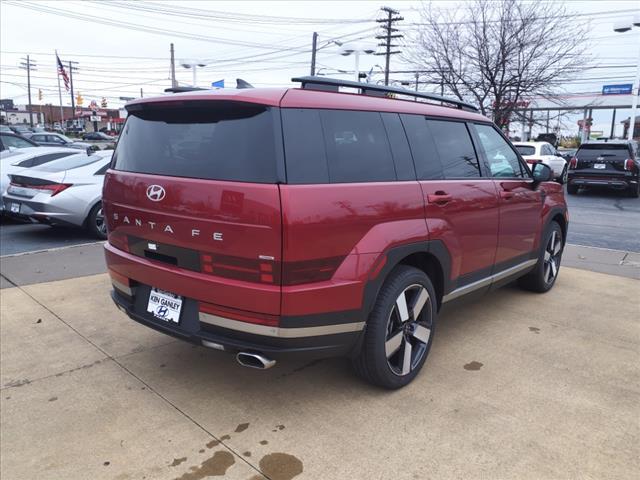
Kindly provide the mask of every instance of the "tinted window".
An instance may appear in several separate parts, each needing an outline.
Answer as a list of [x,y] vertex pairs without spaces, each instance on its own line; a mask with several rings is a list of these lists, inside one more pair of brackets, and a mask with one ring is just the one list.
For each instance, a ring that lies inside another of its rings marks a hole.
[[535,155],[535,147],[533,146],[519,145],[515,145],[516,149],[520,152],[521,155],[526,156]]
[[602,157],[606,159],[618,159],[622,160],[630,157],[629,147],[625,144],[584,144],[577,150],[576,157],[580,160],[595,160],[599,157]]
[[434,140],[425,117],[417,115],[401,115],[402,122],[404,126],[415,164],[417,178],[421,180],[440,179],[444,178],[442,168]]
[[395,165],[397,180],[416,180],[416,175],[409,146],[406,135],[398,114],[394,113],[381,113],[381,116],[391,148],[393,159]]
[[54,172],[58,172],[81,167],[103,160],[105,158],[96,155],[77,154],[71,155],[61,159],[50,162],[39,168],[40,171]]
[[266,183],[273,183],[277,180],[275,139],[273,113],[268,107],[230,102],[212,102],[208,105],[183,106],[171,108],[152,108],[131,112],[119,140],[114,159],[114,168],[118,170],[169,176]]
[[515,152],[505,140],[492,126],[477,124],[476,128],[481,145],[483,149],[489,165],[492,177],[524,177],[522,170],[521,165]]
[[23,161],[17,164],[17,166],[28,168],[38,166],[58,159],[74,154],[70,152],[60,152],[58,153],[53,153],[34,157]]
[[351,182],[368,182],[396,180],[395,170],[385,130],[379,113],[373,112],[320,110],[321,122],[324,136],[327,155],[330,182],[334,183]]
[[11,135],[2,135],[2,141],[5,147],[26,148],[36,146],[36,144],[30,142],[24,139]]
[[293,184],[318,183],[329,183],[329,178],[325,147],[319,111],[311,109],[281,109],[283,127],[287,177],[287,182]]
[[480,169],[469,133],[465,124],[461,122],[433,120],[427,120],[432,135],[441,161],[445,178],[471,178],[480,176]]

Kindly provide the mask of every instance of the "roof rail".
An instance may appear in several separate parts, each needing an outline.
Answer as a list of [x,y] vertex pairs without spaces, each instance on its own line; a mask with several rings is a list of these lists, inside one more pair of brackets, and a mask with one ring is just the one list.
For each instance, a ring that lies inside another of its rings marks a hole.
[[347,87],[360,89],[363,95],[382,96],[385,94],[396,94],[431,100],[449,104],[458,108],[477,112],[478,108],[471,104],[456,99],[448,98],[433,94],[424,92],[419,92],[401,88],[378,85],[316,76],[293,77],[291,82],[297,82],[301,83],[303,89],[310,89],[339,92],[339,87]]
[[197,87],[169,87],[171,88],[167,88],[163,91],[166,93],[180,93],[184,92],[197,91],[206,90],[208,89]]

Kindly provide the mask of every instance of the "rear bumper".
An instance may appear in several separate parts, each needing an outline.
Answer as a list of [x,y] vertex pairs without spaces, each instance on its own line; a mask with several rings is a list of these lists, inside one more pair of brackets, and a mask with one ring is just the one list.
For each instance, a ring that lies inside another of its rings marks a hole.
[[[26,198],[10,195],[2,196],[4,212],[10,216],[24,219],[29,218],[45,224],[75,226],[82,226],[84,222],[83,214],[70,212],[56,205],[55,202],[44,202]],[[19,204],[19,212],[11,212],[11,205]]]
[[619,189],[625,189],[637,185],[638,181],[638,177],[631,174],[607,175],[595,175],[573,174],[569,173],[568,180],[568,184],[576,186],[600,186]]
[[[146,310],[150,286],[139,285],[132,291],[115,282],[111,296],[117,307],[135,321],[160,332],[191,343],[231,353],[242,352],[260,353],[272,359],[293,358],[314,359],[349,355],[356,347],[363,330],[323,335],[312,335],[306,336],[304,332],[298,332],[292,337],[276,335],[265,335],[250,333],[222,327],[207,322],[207,315],[199,312],[198,302],[185,297],[180,323],[176,324],[157,319]],[[223,319],[233,322],[231,319]]]

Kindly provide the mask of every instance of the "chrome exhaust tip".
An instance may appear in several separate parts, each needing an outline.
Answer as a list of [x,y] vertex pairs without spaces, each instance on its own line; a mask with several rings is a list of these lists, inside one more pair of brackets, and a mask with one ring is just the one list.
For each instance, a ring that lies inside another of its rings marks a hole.
[[276,360],[269,359],[260,354],[247,352],[238,352],[236,355],[236,359],[239,364],[246,367],[264,370],[268,369],[272,367],[276,364]]

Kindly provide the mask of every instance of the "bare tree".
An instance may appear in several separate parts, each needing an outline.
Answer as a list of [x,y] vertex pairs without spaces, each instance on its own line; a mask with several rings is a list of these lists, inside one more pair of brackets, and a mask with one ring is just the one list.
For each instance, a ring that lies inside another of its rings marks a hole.
[[491,116],[500,127],[505,126],[515,111],[522,108],[524,100],[533,95],[547,95],[553,92],[563,80],[582,70],[586,62],[586,25],[569,20],[565,10],[555,2],[525,2],[518,0],[473,0],[464,3],[461,9],[444,8],[430,3],[424,4],[421,12],[422,23],[405,58],[419,70],[424,81],[441,85],[458,98],[476,103],[484,115]]

